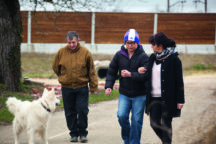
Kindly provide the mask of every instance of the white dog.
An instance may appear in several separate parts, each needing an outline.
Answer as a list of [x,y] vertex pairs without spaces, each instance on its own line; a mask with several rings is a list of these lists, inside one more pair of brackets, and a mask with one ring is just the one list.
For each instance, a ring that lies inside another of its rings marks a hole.
[[15,116],[14,120],[13,121],[13,131],[15,139],[15,144],[19,144],[19,134],[25,129],[27,130],[28,138],[28,143],[30,144],[34,144],[34,139],[36,132],[40,135],[42,139],[44,144],[48,144],[47,135],[48,134],[46,134],[48,121],[51,114],[51,113],[55,111],[56,105],[60,104],[59,98],[58,100],[55,95],[54,88],[50,91],[48,91],[45,87],[42,97],[37,100],[31,102],[27,101],[21,101],[13,97],[8,98],[6,104],[10,112],[14,114]]

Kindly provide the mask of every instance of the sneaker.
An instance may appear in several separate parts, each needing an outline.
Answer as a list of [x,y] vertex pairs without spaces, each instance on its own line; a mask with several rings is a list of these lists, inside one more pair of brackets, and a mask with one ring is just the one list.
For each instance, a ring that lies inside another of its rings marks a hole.
[[70,142],[78,142],[78,137],[74,136],[73,138],[72,136]]
[[81,143],[87,143],[88,141],[87,137],[85,136],[80,136],[80,139]]

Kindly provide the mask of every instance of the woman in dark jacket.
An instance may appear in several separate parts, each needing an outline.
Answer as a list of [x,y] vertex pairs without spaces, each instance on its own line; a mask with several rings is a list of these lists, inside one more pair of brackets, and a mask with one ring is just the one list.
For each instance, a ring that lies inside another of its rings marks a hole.
[[138,69],[139,73],[148,73],[148,85],[147,92],[146,109],[146,113],[150,115],[150,124],[154,131],[161,140],[163,144],[172,144],[172,121],[173,117],[179,117],[180,113],[185,101],[184,98],[184,87],[182,71],[182,65],[177,52],[174,52],[176,45],[174,40],[168,38],[165,34],[160,32],[150,37],[149,41],[152,45],[152,48],[154,52],[149,59],[149,64],[148,68],[142,67]]

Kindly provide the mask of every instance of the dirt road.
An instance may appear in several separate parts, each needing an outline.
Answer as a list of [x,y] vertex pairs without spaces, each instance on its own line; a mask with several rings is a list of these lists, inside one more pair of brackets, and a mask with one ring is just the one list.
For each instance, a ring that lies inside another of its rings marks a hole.
[[[185,93],[186,103],[182,111],[182,117],[174,119],[173,124],[173,144],[190,144],[195,141],[201,138],[203,134],[216,124],[216,73],[211,75],[201,75],[189,76],[184,78],[185,88]],[[88,126],[89,134],[88,136],[89,140],[88,144],[118,144],[123,143],[120,136],[120,128],[116,117],[118,100],[113,100],[111,101],[103,102],[96,104],[90,104],[89,123],[89,128]],[[66,125],[63,111],[59,112],[55,112],[49,123],[48,133],[49,143],[52,144],[70,144],[69,139],[68,131]],[[141,144],[160,144],[160,141],[153,132],[149,125],[149,117],[145,115],[142,135]],[[12,128],[10,124],[9,126],[0,126],[0,144],[10,144],[14,143],[12,132]],[[26,133],[23,133],[20,138],[22,144],[27,144],[27,138]],[[40,144],[41,142],[39,138],[36,138],[36,143]]]

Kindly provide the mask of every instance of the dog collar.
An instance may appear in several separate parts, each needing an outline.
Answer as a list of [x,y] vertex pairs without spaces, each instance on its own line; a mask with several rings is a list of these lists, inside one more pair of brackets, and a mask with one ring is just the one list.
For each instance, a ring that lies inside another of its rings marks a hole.
[[52,111],[48,108],[41,102],[42,107],[49,112],[50,112]]

